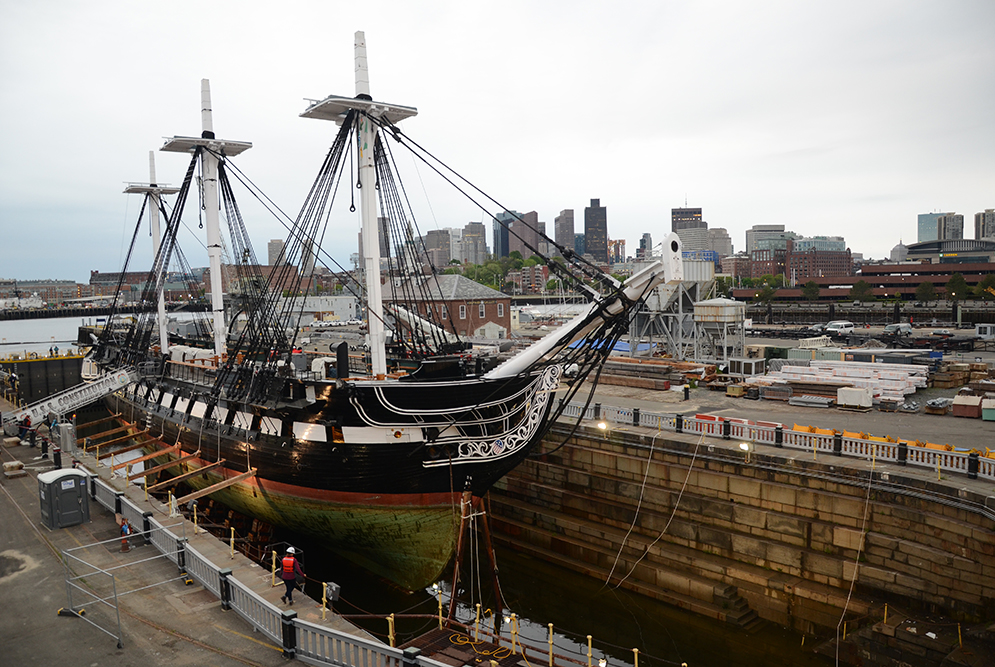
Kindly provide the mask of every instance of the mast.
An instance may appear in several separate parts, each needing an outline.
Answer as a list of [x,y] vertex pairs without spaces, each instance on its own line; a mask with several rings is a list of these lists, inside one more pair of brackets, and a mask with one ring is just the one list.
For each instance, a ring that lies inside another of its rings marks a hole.
[[218,169],[219,155],[228,157],[237,155],[251,147],[251,143],[216,139],[214,132],[209,79],[201,79],[201,101],[202,133],[200,138],[175,136],[167,141],[160,150],[171,152],[191,152],[201,148],[206,149],[201,152],[205,222],[210,270],[214,348],[219,364],[225,355],[227,334],[224,312],[221,260],[220,205],[218,194]]
[[302,117],[332,120],[341,125],[350,109],[360,111],[358,126],[359,139],[358,150],[361,216],[363,235],[363,248],[372,372],[377,378],[386,374],[385,330],[383,320],[382,288],[380,277],[379,234],[374,148],[379,126],[370,119],[374,118],[393,124],[418,113],[415,108],[373,101],[370,92],[365,36],[361,30],[355,33],[355,98],[332,96],[313,103],[302,113]]
[[[128,193],[149,193],[152,205],[150,213],[153,241],[153,255],[158,256],[161,245],[161,234],[159,212],[161,195],[174,194],[178,192],[178,188],[157,185],[154,155],[154,151],[149,151],[149,165],[150,179],[148,184],[129,184],[123,192]],[[157,321],[159,332],[160,346],[163,356],[167,353],[169,347],[164,296],[164,283],[163,288],[158,291],[158,310]]]

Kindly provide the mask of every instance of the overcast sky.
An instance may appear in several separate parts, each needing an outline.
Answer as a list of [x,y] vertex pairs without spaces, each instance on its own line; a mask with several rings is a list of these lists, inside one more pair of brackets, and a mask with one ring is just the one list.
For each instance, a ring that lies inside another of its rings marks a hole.
[[[574,208],[579,232],[589,200],[598,197],[608,210],[609,237],[626,239],[630,255],[645,231],[659,241],[669,231],[671,207],[701,207],[708,226],[727,228],[738,251],[745,247],[744,231],[754,224],[781,224],[803,235],[843,235],[852,251],[883,258],[898,241],[916,242],[916,214],[937,210],[963,213],[966,236],[973,237],[973,214],[995,205],[995,1],[653,2],[292,2],[0,1],[0,235],[0,278],[88,280],[89,270],[118,271],[142,200],[122,193],[125,182],[148,180],[148,151],[160,148],[164,136],[200,134],[200,78],[211,79],[216,135],[255,144],[234,162],[285,210],[296,213],[334,134],[335,124],[299,118],[308,98],[353,94],[353,31],[366,31],[373,98],[417,107],[420,115],[404,122],[405,131],[509,208],[537,212],[549,230],[560,209]],[[421,231],[481,220],[481,212],[442,191],[422,172],[410,186]],[[283,236],[283,229],[241,196],[257,255],[265,261],[267,240]],[[357,220],[348,218],[325,249],[345,264],[356,247]],[[159,182],[180,183],[187,161],[182,155],[156,153]],[[206,255],[190,237],[183,242],[192,265],[206,265]]]

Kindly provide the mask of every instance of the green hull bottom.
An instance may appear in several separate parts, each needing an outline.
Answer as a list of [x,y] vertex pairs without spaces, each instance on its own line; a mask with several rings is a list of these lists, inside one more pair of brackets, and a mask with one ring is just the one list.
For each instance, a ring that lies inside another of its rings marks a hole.
[[[271,524],[309,535],[356,564],[409,590],[419,590],[437,581],[453,555],[458,530],[459,504],[417,505],[400,506],[306,497],[277,492],[267,488],[264,482],[238,484],[213,492],[210,497],[235,510]],[[187,482],[196,488],[204,488],[223,479],[210,473]]]

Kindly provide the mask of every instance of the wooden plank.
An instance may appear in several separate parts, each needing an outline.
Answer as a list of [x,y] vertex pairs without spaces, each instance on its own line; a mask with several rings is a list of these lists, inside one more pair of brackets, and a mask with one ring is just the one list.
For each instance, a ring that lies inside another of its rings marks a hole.
[[153,492],[161,489],[176,483],[178,483],[219,466],[223,464],[226,460],[222,459],[218,461],[197,469],[172,478],[156,484],[147,488],[147,492]]
[[176,500],[177,507],[183,505],[189,502],[211,494],[221,489],[226,488],[246,479],[254,477],[256,473],[256,469],[252,467],[249,471],[224,480],[199,491],[190,494]]
[[169,468],[186,462],[199,456],[199,452],[198,452],[168,462],[128,476],[127,481],[129,482],[160,472]]
[[110,470],[115,471],[128,466],[164,455],[175,453],[180,450],[180,445],[175,445],[167,449],[157,451],[132,460],[112,465]]
[[77,425],[77,431],[80,429],[86,428],[112,420],[116,419],[121,416],[121,412],[107,417],[103,418],[93,421]]
[[[112,450],[105,451],[97,456],[97,460],[102,460],[118,454],[129,452],[138,449],[149,446],[160,441],[153,438],[147,438],[139,442]],[[131,436],[131,435],[121,438],[115,442],[137,438],[148,432],[144,432]]]
[[[94,440],[125,431],[136,426],[134,423],[127,423],[115,429],[102,432],[96,435],[77,438],[77,444],[82,444],[87,438]],[[102,446],[108,443],[99,443]],[[89,448],[92,449],[93,445]]]

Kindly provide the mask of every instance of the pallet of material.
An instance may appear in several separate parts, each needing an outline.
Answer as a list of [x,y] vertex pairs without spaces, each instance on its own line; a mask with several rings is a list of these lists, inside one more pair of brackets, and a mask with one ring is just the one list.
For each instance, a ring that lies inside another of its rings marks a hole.
[[924,409],[924,413],[932,415],[946,415],[948,411],[948,406],[936,407],[927,405]]
[[19,437],[13,436],[15,437],[7,437],[3,439],[3,445],[9,448],[21,445],[21,441]]

